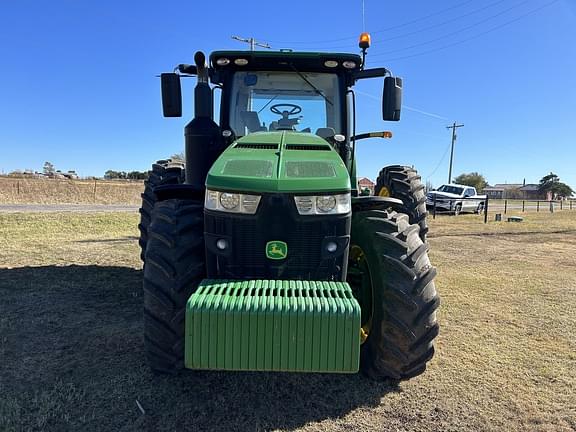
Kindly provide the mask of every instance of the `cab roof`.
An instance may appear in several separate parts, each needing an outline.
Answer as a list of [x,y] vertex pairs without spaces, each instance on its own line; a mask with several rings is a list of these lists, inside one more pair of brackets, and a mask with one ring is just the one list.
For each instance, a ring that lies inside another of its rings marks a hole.
[[[298,71],[321,72],[353,72],[361,70],[362,59],[360,55],[347,53],[304,52],[284,51],[216,51],[211,53],[210,58],[210,66],[216,71],[235,70],[249,70],[253,71],[258,70],[285,70],[292,71],[296,68]],[[218,64],[218,59],[227,59],[230,61],[226,64]],[[234,62],[239,59],[248,61],[243,65],[239,65]],[[350,62],[355,65],[347,68],[343,66],[343,62]],[[332,68],[325,64],[331,61],[337,64],[331,63]]]

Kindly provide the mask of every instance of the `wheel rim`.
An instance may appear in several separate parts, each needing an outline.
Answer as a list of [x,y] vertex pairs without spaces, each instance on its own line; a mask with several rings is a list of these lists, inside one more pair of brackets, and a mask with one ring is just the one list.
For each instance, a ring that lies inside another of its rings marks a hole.
[[378,194],[378,196],[383,197],[390,197],[390,193],[389,189],[385,186],[383,186],[380,190]]
[[360,246],[352,245],[350,249],[349,258],[348,275],[347,280],[353,291],[354,295],[360,306],[361,310],[361,327],[360,331],[361,345],[366,341],[370,333],[372,325],[373,309],[373,289],[369,266],[364,252]]

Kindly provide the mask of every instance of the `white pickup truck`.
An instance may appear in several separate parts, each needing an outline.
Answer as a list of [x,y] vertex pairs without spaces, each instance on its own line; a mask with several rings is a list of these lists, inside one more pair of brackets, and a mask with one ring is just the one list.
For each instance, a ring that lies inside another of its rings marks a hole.
[[447,211],[452,212],[456,215],[463,212],[481,213],[484,209],[484,205],[486,197],[485,195],[478,195],[475,188],[470,186],[455,184],[441,185],[437,190],[427,192],[426,202],[427,208],[433,208],[435,204],[437,211]]

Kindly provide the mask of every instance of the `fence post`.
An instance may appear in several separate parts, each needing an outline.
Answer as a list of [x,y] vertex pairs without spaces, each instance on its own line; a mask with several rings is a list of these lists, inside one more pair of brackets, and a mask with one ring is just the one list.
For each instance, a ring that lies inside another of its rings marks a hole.
[[572,201],[574,200],[570,200],[569,203],[569,209],[572,210]]
[[560,200],[560,210],[563,210],[563,200]]
[[526,211],[525,210],[525,200],[523,200],[522,203],[522,212]]
[[488,197],[485,198],[484,213],[484,221],[485,225],[487,223],[488,213],[488,201],[489,201]]
[[433,201],[433,219],[437,218],[436,217],[436,194],[434,194]]
[[540,204],[539,206],[540,201],[538,199],[537,201],[537,212],[539,212],[539,210]]
[[504,214],[508,213],[507,212],[507,200],[506,198],[504,205]]
[[20,182],[18,179],[17,184],[17,195],[20,195]]
[[98,180],[94,179],[93,196],[93,200],[95,203],[96,199],[96,191],[97,181]]
[[549,202],[549,210],[552,214],[554,211],[554,207],[553,202],[551,199]]

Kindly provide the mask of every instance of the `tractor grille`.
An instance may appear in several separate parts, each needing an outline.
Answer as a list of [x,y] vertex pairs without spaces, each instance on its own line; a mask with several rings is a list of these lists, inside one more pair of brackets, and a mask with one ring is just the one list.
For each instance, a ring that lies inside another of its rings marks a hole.
[[[347,258],[347,243],[340,243],[343,249],[333,257],[322,256],[322,248],[327,238],[347,238],[349,234],[350,216],[299,216],[291,196],[276,194],[263,196],[257,215],[239,215],[206,211],[205,216],[205,225],[207,248],[207,265],[209,277],[241,279],[342,280]],[[271,241],[284,241],[288,248],[287,258],[280,260],[272,260],[266,257],[266,244]],[[220,237],[229,240],[231,250],[224,254],[213,246]]]

